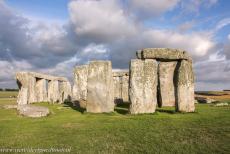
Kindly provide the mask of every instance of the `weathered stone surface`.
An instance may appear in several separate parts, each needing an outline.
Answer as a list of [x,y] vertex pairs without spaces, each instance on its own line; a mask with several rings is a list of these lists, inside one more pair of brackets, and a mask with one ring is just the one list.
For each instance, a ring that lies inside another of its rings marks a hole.
[[177,49],[161,48],[148,48],[144,49],[140,50],[142,51],[137,51],[137,58],[142,59],[155,59],[164,61],[177,60],[183,60],[183,59],[187,60],[191,60],[191,58],[187,53],[186,51]]
[[71,89],[71,84],[69,82],[61,81],[59,83],[59,88],[60,94],[59,99],[60,97],[60,103],[68,102],[71,101],[72,92]]
[[87,96],[87,100],[86,111],[89,112],[96,113],[109,112],[113,112],[114,110],[114,105],[113,84],[112,69],[111,62],[109,61],[91,61],[88,68],[88,75],[87,92],[88,92]]
[[42,117],[46,116],[50,113],[48,108],[39,106],[27,105],[19,105],[17,108],[18,111],[20,115],[21,115],[34,118]]
[[192,67],[192,63],[191,61],[181,60],[179,63],[177,72],[176,73],[176,83],[177,81],[176,88],[176,109],[177,111],[186,112],[194,112],[195,108],[194,99],[194,75]]
[[129,100],[128,92],[129,80],[129,72],[125,71],[126,72],[122,71],[118,71],[120,72],[113,72],[113,77],[114,87],[114,91],[115,103],[119,103],[128,102]]
[[59,85],[58,80],[51,80],[49,81],[48,82],[48,100],[49,102],[54,103],[60,102],[59,97],[60,93],[59,95]]
[[177,63],[178,62],[160,62],[158,67],[159,77],[159,93],[160,97],[159,98],[159,102],[160,106],[175,106],[175,93],[174,74]]
[[44,79],[36,78],[36,83],[35,87],[37,102],[43,102],[48,100],[48,92],[46,86],[47,82],[46,84],[47,81]]
[[148,59],[147,60],[133,59],[130,64],[130,85],[129,94],[131,103],[130,108],[130,113],[132,114],[147,113],[151,113],[155,112],[157,101],[157,64],[156,60]]
[[80,106],[80,107],[85,108],[86,108],[87,92],[87,85],[88,69],[88,65],[83,65],[79,66],[76,66],[74,70],[74,78],[73,95],[73,100],[74,102],[78,102]]
[[31,72],[18,72],[16,75],[17,83],[19,87],[19,92],[17,102],[19,104],[28,104],[36,102],[42,102],[46,101],[57,102],[62,102],[60,91],[59,81],[63,82],[66,84],[63,86],[65,91],[64,95],[65,99],[69,93],[71,96],[71,88],[70,84],[66,78],[47,75],[39,73]]
[[123,76],[122,79],[122,96],[123,102],[129,102],[129,76],[127,75],[125,76]]
[[116,100],[114,100],[116,104],[123,102],[122,98],[121,89],[122,91],[121,86],[122,83],[121,82],[121,77],[119,76],[115,76],[113,77],[114,87],[114,99]]
[[195,97],[195,99],[199,102],[197,103],[202,103],[209,104],[217,101],[215,100],[210,98],[202,97]]

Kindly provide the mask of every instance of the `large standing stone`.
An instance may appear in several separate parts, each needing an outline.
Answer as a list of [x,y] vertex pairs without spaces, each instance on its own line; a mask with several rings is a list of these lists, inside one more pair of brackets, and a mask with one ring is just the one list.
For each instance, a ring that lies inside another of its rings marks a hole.
[[99,113],[106,112],[113,112],[114,110],[114,105],[113,84],[112,69],[111,62],[109,61],[93,61],[89,63],[88,73],[88,77],[87,92],[88,90],[87,99],[87,103],[86,108],[87,112]]
[[82,65],[80,66],[76,66],[74,70],[74,78],[73,95],[73,101],[77,102],[79,103],[81,107],[85,108],[86,107],[87,93],[87,83],[88,69],[88,65]]
[[175,89],[174,78],[175,70],[177,63],[178,62],[160,62],[158,67],[159,69],[159,94],[160,96],[158,101],[159,101],[160,106],[175,106]]
[[147,113],[151,113],[155,112],[157,101],[157,64],[156,60],[149,59],[145,60],[136,59],[132,60],[131,59],[130,68],[130,88],[129,92],[131,104],[130,109],[130,113],[132,114]]
[[120,103],[122,101],[123,102],[122,98],[121,85],[122,85],[121,81],[121,77],[119,76],[115,76],[113,77],[114,87],[114,95],[115,103]]
[[192,67],[192,63],[191,61],[181,60],[181,62],[179,62],[178,69],[177,74],[176,72],[177,77],[176,98],[176,109],[177,111],[186,112],[194,112],[195,108],[194,99],[194,75]]
[[63,82],[59,82],[59,86],[60,96],[60,103],[68,102],[71,101],[71,97],[72,96],[71,92],[72,94],[71,87],[70,83],[66,81],[61,81]]
[[46,88],[46,84],[47,84],[45,79],[36,78],[36,83],[35,87],[36,91],[37,102],[40,102],[47,101],[47,95],[48,93]]
[[17,74],[16,72],[17,85],[18,83],[19,90],[19,94],[17,99],[17,103],[20,104],[29,104],[33,102],[36,102],[37,100],[35,92],[35,87],[36,81],[35,77],[31,76],[28,72],[18,72]]
[[129,102],[129,75],[126,75],[122,77],[122,96],[123,102]]
[[48,99],[51,103],[55,103],[60,101],[59,98],[59,85],[58,80],[50,80],[48,83]]
[[125,71],[126,72],[122,71],[118,71],[120,72],[113,72],[113,77],[114,87],[114,91],[115,103],[119,103],[128,102],[129,100],[128,90],[129,82],[129,72]]

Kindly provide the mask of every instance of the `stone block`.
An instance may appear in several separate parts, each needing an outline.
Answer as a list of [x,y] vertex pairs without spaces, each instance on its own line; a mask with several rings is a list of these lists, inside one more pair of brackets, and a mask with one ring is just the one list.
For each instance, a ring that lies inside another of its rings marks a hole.
[[140,50],[142,51],[137,51],[137,58],[142,59],[156,59],[162,61],[179,60],[187,60],[191,61],[191,57],[188,55],[186,51],[178,49],[161,48],[148,48],[144,49]]
[[179,63],[177,72],[176,73],[176,110],[182,112],[194,112],[195,108],[194,93],[194,75],[191,61],[181,60]]
[[130,64],[130,84],[129,95],[131,103],[130,108],[130,112],[131,114],[150,113],[154,113],[156,108],[157,100],[157,62],[156,60],[148,59],[147,60],[133,59]]
[[158,102],[160,106],[175,106],[175,88],[174,79],[175,69],[177,64],[176,60],[175,62],[160,62],[158,67],[159,83],[159,98]]
[[88,77],[87,90],[88,94],[87,95],[87,100],[86,111],[89,112],[95,113],[112,112],[114,111],[114,94],[113,89],[114,91],[113,85],[112,66],[110,61],[92,61],[89,63],[88,72]]

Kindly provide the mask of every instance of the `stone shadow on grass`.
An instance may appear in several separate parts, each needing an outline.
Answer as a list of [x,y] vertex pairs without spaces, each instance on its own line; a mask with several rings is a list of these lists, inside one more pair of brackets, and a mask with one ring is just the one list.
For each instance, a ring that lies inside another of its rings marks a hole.
[[176,113],[175,109],[169,109],[161,108],[157,108],[156,111],[161,112],[172,114],[175,114]]
[[72,109],[82,113],[84,113],[86,109],[81,107],[79,102],[77,101],[73,102],[75,103],[70,102],[66,102],[64,103],[64,107],[71,107]]
[[122,114],[124,115],[129,113],[129,109],[130,103],[128,102],[122,102],[124,103],[120,103],[116,104],[115,109],[114,109],[117,113]]

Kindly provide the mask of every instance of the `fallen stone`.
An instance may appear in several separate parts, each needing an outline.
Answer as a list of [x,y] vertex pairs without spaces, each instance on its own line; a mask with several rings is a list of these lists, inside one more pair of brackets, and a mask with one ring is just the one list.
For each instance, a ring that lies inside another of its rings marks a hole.
[[198,102],[199,103],[209,104],[212,103],[216,102],[216,100],[210,98],[202,97],[195,97],[195,98]]
[[217,103],[213,105],[217,107],[227,106],[230,104],[226,103]]
[[17,105],[4,105],[3,108],[6,109],[17,109]]
[[19,114],[27,117],[37,118],[46,116],[50,113],[48,108],[39,106],[27,105],[19,105],[17,109],[18,109]]
[[142,59],[155,59],[163,61],[176,60],[191,60],[191,58],[187,53],[186,51],[177,49],[161,48],[148,48],[144,49],[137,51],[136,56],[137,54],[137,58]]
[[113,112],[114,110],[114,92],[112,70],[112,66],[110,61],[91,61],[89,64],[88,71],[87,96],[86,112],[98,113],[109,112]]
[[148,59],[147,60],[133,59],[130,64],[130,87],[129,94],[131,103],[130,108],[129,110],[131,114],[150,113],[154,113],[156,108],[157,100],[157,64],[156,60]]
[[186,112],[194,112],[195,108],[194,97],[194,75],[192,67],[192,63],[191,61],[181,60],[178,65],[176,69],[177,70],[175,75],[176,75],[175,81],[176,83],[176,109],[177,111]]
[[175,89],[174,78],[175,70],[177,63],[178,62],[160,62],[158,66],[159,76],[159,90],[160,94],[159,101],[160,106],[164,107],[165,106],[175,106]]

